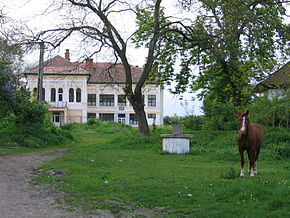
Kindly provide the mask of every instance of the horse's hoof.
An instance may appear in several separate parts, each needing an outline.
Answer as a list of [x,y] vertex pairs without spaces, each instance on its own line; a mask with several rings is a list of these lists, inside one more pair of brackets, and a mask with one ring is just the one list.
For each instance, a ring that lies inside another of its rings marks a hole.
[[256,176],[251,175],[250,178],[251,179],[252,179]]
[[244,176],[242,175],[240,175],[240,178],[244,178]]

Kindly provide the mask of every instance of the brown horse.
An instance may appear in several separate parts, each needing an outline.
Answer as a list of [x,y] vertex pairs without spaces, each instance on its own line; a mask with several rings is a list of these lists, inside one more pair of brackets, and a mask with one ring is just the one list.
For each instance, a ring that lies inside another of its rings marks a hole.
[[240,177],[244,177],[244,150],[246,150],[248,154],[249,164],[248,172],[250,173],[250,177],[253,178],[256,174],[257,176],[257,166],[258,156],[260,152],[260,148],[263,141],[263,131],[261,127],[259,125],[250,123],[250,119],[248,115],[249,111],[245,112],[241,112],[243,113],[238,112],[239,116],[240,130],[237,137],[238,141],[238,148],[240,153],[241,163],[241,172]]

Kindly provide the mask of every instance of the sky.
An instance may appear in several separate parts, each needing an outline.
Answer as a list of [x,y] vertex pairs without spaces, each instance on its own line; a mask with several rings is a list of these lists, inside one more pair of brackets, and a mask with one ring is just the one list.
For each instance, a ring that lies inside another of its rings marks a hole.
[[[5,0],[0,0],[0,7],[6,15],[14,20],[16,25],[24,25],[20,22],[25,22],[32,30],[36,31],[40,28],[44,28],[48,27],[55,22],[62,20],[62,13],[54,12],[47,16],[41,16],[44,11],[48,8],[49,4],[47,0],[10,0],[8,5]],[[164,92],[164,116],[175,116],[173,115],[181,116],[193,114],[198,115],[202,114],[202,110],[200,108],[203,103],[197,100],[194,101],[191,99],[196,97],[196,95],[191,93],[183,93],[183,100],[179,100],[180,96],[173,95],[167,90],[171,87],[165,87]],[[77,61],[79,58],[79,38],[71,38],[54,51],[45,53],[45,60],[56,55],[64,56],[65,49],[70,49],[71,57],[71,61]],[[133,65],[143,66],[147,50],[129,48],[129,54],[130,63]],[[39,59],[39,51],[35,51],[26,55],[24,59],[25,63],[29,66],[37,64]],[[172,15],[178,15],[179,13],[174,6],[173,0],[165,0],[167,9]],[[94,61],[106,61],[110,58],[103,53],[103,56],[93,56]],[[120,25],[128,25],[128,23],[133,21],[122,16],[120,23]]]

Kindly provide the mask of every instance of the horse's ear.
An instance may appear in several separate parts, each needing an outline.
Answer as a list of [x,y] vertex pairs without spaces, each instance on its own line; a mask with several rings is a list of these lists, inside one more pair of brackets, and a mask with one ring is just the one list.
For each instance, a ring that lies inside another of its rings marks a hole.
[[249,114],[249,110],[247,110],[246,113],[247,116]]
[[240,117],[241,115],[241,111],[240,113],[237,109],[237,113]]

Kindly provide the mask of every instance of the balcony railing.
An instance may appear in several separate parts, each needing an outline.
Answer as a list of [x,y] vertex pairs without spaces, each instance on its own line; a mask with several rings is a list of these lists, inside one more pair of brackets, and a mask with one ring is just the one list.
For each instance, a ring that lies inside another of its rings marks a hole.
[[55,108],[66,108],[67,106],[67,102],[49,102],[49,106]]

